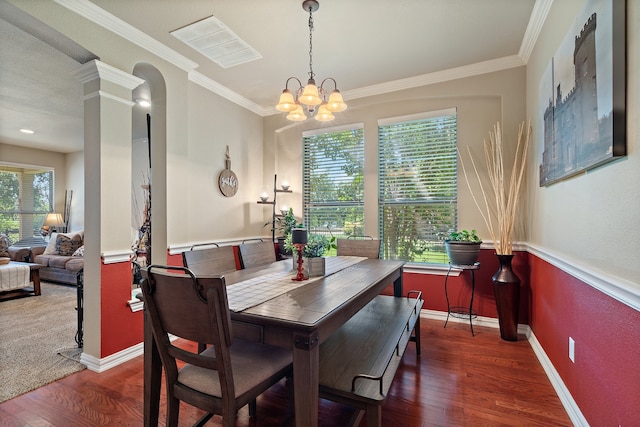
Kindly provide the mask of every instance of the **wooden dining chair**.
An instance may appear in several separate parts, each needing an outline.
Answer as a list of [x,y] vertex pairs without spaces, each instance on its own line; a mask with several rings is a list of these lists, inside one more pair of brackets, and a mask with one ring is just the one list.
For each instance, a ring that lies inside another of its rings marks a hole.
[[[289,350],[260,343],[244,341],[233,336],[224,278],[219,276],[196,277],[188,268],[153,265],[147,269],[147,276],[141,284],[145,305],[165,373],[167,401],[166,425],[172,427],[178,424],[180,400],[208,412],[197,424],[202,425],[214,414],[221,414],[223,426],[234,426],[236,412],[248,403],[250,416],[256,416],[256,397],[286,376],[292,376],[292,355]],[[194,342],[211,344],[208,348],[199,354],[174,345],[169,337],[171,335]],[[178,370],[178,361],[186,363]]]
[[359,256],[377,260],[380,256],[380,240],[369,237],[368,238],[358,239],[337,239],[337,256]]
[[227,272],[236,270],[236,264],[234,251],[232,246],[217,246],[217,244],[206,244],[210,247],[198,248],[199,245],[195,245],[188,251],[182,252],[183,266],[193,271],[197,276],[208,275],[221,275]]
[[265,265],[277,261],[276,253],[274,244],[270,241],[259,241],[257,242],[246,243],[244,242],[239,245],[240,264],[242,269]]

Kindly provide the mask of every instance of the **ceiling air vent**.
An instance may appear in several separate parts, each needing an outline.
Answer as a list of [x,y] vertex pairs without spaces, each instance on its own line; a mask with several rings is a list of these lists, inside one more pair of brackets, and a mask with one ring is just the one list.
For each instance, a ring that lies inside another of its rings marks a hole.
[[170,32],[172,35],[224,68],[228,68],[258,59],[263,58],[260,54],[239,37],[224,24],[213,16],[201,20]]

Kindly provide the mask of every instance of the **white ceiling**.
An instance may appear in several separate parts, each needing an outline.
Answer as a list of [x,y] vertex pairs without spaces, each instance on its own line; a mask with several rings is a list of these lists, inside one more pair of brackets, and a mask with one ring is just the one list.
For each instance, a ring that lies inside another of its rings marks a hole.
[[[530,49],[545,18],[550,0],[320,0],[320,9],[314,13],[313,52],[313,67],[318,84],[326,77],[334,77],[347,103],[351,99],[450,78],[526,64]],[[308,15],[301,7],[302,0],[54,0],[62,5],[191,71],[190,78],[261,115],[271,114],[287,78],[293,75],[304,82],[308,77],[309,50]],[[65,48],[66,43],[51,43],[51,39],[64,37],[52,30],[32,37],[34,25],[23,25],[30,18],[5,0],[0,0],[0,142],[64,152],[82,150],[82,106],[80,85],[71,75],[72,71],[91,58],[91,53]],[[218,18],[263,57],[225,70],[170,35],[171,31],[212,15]],[[37,133],[27,136],[17,131],[23,127],[33,128]]]

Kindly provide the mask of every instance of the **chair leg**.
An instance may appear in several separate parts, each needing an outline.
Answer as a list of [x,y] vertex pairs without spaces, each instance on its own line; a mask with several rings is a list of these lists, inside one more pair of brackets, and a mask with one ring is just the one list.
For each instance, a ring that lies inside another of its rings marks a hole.
[[179,414],[180,404],[180,400],[172,396],[167,395],[167,404],[166,423],[167,427],[177,427],[178,425]]
[[294,413],[295,415],[295,395],[293,385],[293,379],[291,375],[287,375],[286,378],[285,382],[285,386],[287,390],[287,392],[289,403],[289,414],[293,415]]
[[256,399],[254,399],[250,401],[248,405],[249,407],[249,413],[250,417],[256,417],[257,411],[257,404]]

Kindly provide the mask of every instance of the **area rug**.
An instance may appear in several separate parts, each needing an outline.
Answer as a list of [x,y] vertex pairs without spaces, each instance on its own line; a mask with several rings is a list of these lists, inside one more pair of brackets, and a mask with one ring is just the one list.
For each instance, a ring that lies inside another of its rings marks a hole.
[[0,301],[0,403],[86,368],[79,361],[81,352],[75,341],[77,325],[76,298],[76,287],[41,282],[42,294],[38,296],[28,296],[15,299]]

